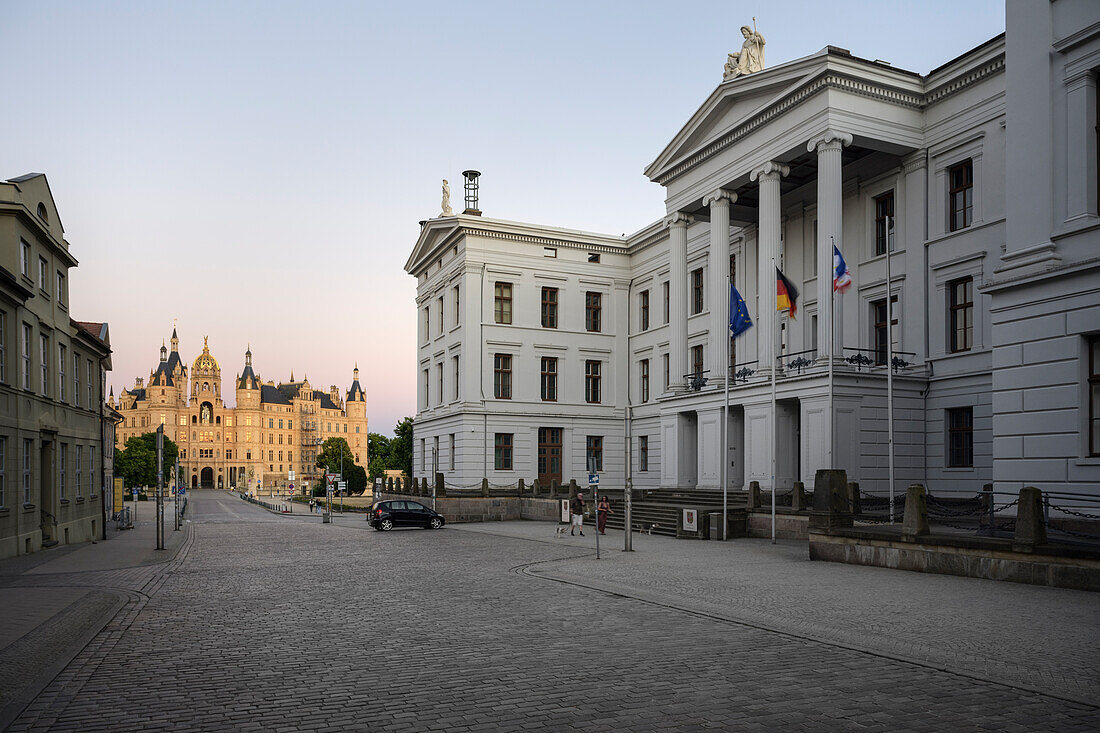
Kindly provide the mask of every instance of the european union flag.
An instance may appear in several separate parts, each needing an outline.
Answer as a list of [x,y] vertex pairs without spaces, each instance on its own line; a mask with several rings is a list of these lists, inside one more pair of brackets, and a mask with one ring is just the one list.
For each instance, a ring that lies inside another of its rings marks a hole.
[[735,287],[731,283],[730,287],[729,308],[729,327],[733,337],[738,336],[753,326],[753,323],[749,315],[746,303]]

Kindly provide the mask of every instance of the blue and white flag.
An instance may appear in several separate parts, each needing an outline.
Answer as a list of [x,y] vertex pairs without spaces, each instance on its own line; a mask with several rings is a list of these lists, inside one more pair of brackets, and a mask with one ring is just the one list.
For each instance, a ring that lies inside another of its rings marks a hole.
[[834,245],[833,266],[833,288],[835,292],[843,292],[853,283],[845,261],[838,248]]
[[735,337],[743,333],[754,325],[749,315],[746,303],[735,287],[731,283],[730,287],[729,308],[729,326],[732,336]]

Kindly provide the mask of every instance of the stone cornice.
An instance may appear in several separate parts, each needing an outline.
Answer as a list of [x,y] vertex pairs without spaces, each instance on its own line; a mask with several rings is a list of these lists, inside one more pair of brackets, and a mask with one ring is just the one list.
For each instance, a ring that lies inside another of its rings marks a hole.
[[499,239],[559,248],[568,248],[608,253],[625,254],[627,250],[625,242],[619,246],[613,246],[605,244],[585,243],[543,236],[465,227],[464,230],[467,235],[495,239]]
[[902,161],[902,174],[905,175],[920,169],[927,167],[927,159],[926,155],[927,151],[923,148],[905,157]]
[[883,101],[907,108],[922,110],[931,104],[938,103],[989,77],[1004,71],[1005,58],[1003,52],[977,68],[923,93],[906,90],[838,71],[826,71],[799,88],[748,118],[731,130],[652,179],[657,183],[664,186],[781,115],[818,94],[832,89]]

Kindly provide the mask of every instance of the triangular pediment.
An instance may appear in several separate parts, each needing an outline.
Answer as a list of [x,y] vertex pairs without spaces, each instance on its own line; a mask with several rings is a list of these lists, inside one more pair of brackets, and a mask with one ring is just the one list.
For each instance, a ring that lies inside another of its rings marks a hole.
[[462,225],[458,217],[444,217],[429,220],[424,223],[419,237],[405,265],[405,270],[410,274],[416,274],[417,264],[421,259],[434,250],[441,241],[447,238]]
[[704,148],[710,143],[753,118],[823,72],[827,65],[827,51],[721,83],[693,115],[644,173],[652,180],[656,180],[664,171]]

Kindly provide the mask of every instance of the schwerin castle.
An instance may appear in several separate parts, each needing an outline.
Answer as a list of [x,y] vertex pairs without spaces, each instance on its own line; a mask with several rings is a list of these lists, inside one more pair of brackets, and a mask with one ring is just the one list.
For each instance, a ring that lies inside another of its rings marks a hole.
[[[243,369],[234,381],[236,407],[224,406],[221,369],[204,338],[203,350],[189,367],[180,359],[178,333],[173,329],[169,348],[161,345],[159,362],[147,379],[138,378],[133,387],[120,393],[116,410],[123,416],[117,430],[120,449],[129,438],[154,431],[163,424],[166,437],[177,443],[183,485],[194,488],[234,488],[259,492],[299,490],[319,476],[315,463],[320,445],[329,438],[345,438],[358,465],[367,465],[368,425],[365,394],[359,382],[357,365],[353,371],[353,380],[343,399],[334,384],[327,392],[313,389],[308,379],[265,383],[253,370],[251,348],[245,352]],[[107,402],[115,408],[113,393]]]
[[[833,47],[773,67],[728,72],[644,172],[666,195],[661,218],[630,236],[613,236],[481,216],[478,203],[425,221],[405,269],[418,280],[418,391],[413,470],[420,477],[439,469],[450,483],[584,480],[590,466],[605,474],[602,484],[622,487],[628,463],[636,487],[720,489],[725,454],[730,487],[772,486],[773,426],[778,436],[774,474],[779,489],[813,482],[817,468],[840,468],[873,493],[887,491],[887,334],[893,331],[896,488],[920,481],[931,489],[979,490],[986,482],[1008,492],[1029,484],[1048,490],[1097,492],[1100,485],[1100,233],[1097,124],[1100,29],[1090,2],[1008,2],[1006,32],[922,75]],[[743,296],[756,326],[729,343],[727,276]],[[776,321],[776,266],[801,290],[798,313]],[[834,244],[846,260],[854,285],[833,297]],[[732,408],[723,431],[726,379]],[[775,369],[777,405],[773,413],[770,380]]]

